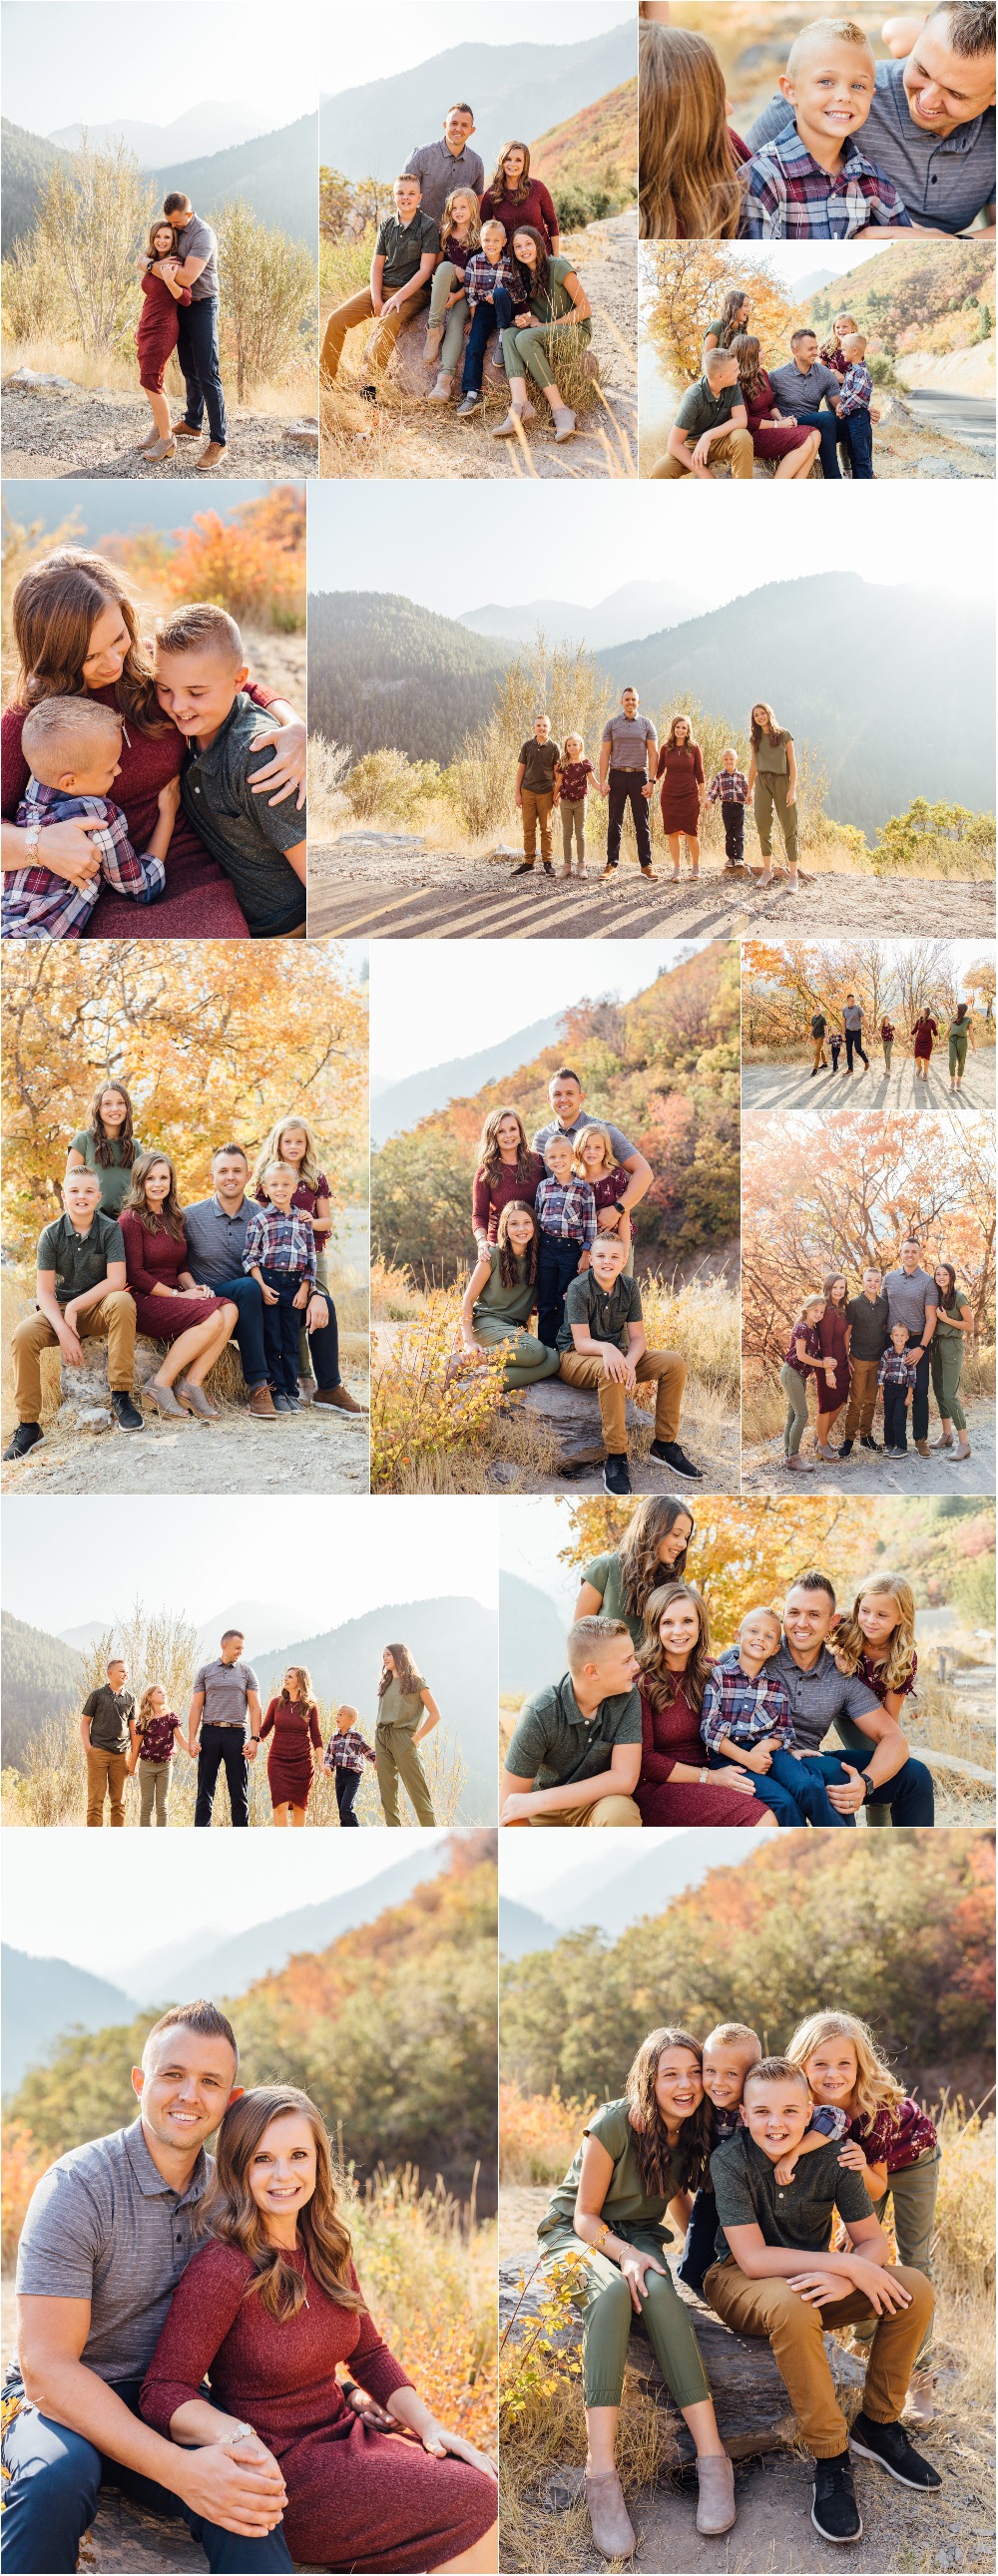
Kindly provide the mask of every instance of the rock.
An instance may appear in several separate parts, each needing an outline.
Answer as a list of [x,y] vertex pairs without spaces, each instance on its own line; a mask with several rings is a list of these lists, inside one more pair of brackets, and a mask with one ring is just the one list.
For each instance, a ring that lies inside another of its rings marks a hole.
[[[165,2518],[132,2501],[106,2478],[102,2484],[96,2518],[81,2542],[78,2562],[79,2576],[205,2576],[205,2553],[194,2540],[182,2518]],[[318,2576],[318,2571],[308,2569],[303,2562],[294,2562],[298,2576]]]
[[22,366],[3,379],[2,391],[43,391],[78,396],[80,389],[69,380],[56,375],[44,374]]
[[[79,1366],[60,1364],[60,1406],[51,1426],[52,1436],[79,1431],[103,1432],[113,1427],[108,1380],[107,1342],[94,1336],[82,1342],[83,1359]],[[162,1356],[162,1346],[139,1333],[135,1345],[133,1392],[141,1403],[141,1391],[158,1370]],[[234,1339],[219,1365],[230,1373],[234,1365],[241,1385],[237,1346]],[[213,1372],[208,1381],[208,1393],[212,1393]]]
[[283,431],[285,443],[317,452],[319,443],[319,429],[317,420],[306,420],[285,424]]
[[[553,1437],[556,1450],[554,1467],[566,1472],[600,1462],[605,1454],[597,1390],[575,1388],[553,1377],[525,1390],[519,1399],[520,1406]],[[628,1397],[625,1418],[628,1431],[649,1429],[649,1417]]]
[[926,457],[917,461],[916,471],[917,477],[930,477],[938,479],[962,479],[960,467],[948,461]]
[[495,845],[485,854],[489,860],[519,860],[522,856],[522,850],[515,845],[500,844]]
[[[425,398],[436,381],[439,370],[438,361],[428,367],[424,353],[427,318],[425,309],[402,326],[387,376],[391,389],[416,399]],[[488,342],[483,379],[483,391],[507,391],[507,382],[501,359],[497,334]],[[461,361],[459,357],[454,373],[453,396],[455,404],[460,398]]]

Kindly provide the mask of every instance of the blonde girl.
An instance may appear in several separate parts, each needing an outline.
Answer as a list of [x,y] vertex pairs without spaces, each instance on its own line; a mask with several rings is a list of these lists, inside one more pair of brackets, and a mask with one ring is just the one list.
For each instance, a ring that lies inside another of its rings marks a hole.
[[639,161],[640,235],[647,239],[732,239],[738,234],[744,200],[738,165],[751,156],[728,125],[724,78],[717,58],[706,37],[684,28],[646,23],[640,25],[638,64],[640,154]]
[[440,222],[441,258],[433,276],[424,352],[427,364],[440,369],[429,399],[442,402],[450,399],[457,367],[461,356],[469,310],[463,286],[468,262],[481,243],[479,198],[472,189],[459,189],[448,195]]
[[591,780],[598,785],[592,762],[586,757],[583,737],[577,732],[566,734],[562,755],[555,768],[554,803],[560,812],[563,844],[563,877],[571,877],[573,838],[575,846],[577,876],[584,877],[586,872],[586,852],[585,829],[586,803]]
[[616,1235],[628,1252],[624,1275],[633,1276],[632,1230],[627,1209],[621,1203],[628,1184],[628,1173],[618,1162],[608,1130],[593,1123],[581,1129],[575,1136],[572,1169],[575,1176],[589,1183],[594,1193],[599,1231]]
[[137,1715],[129,1721],[131,1748],[127,1766],[130,1777],[139,1766],[140,1806],[140,1827],[152,1827],[154,1805],[157,1827],[167,1825],[173,1754],[178,1740],[186,1745],[185,1729],[181,1718],[169,1709],[165,1689],[155,1681],[148,1685],[142,1695]]
[[296,1176],[291,1206],[308,1217],[312,1225],[316,1254],[316,1285],[324,1295],[329,1292],[325,1257],[332,1228],[332,1218],[329,1181],[320,1166],[318,1142],[310,1122],[299,1114],[288,1114],[274,1125],[258,1154],[252,1170],[250,1188],[253,1198],[262,1205],[267,1197],[262,1183],[268,1166],[281,1161],[290,1164]]
[[[915,2268],[930,2280],[940,2149],[933,2121],[892,2075],[868,2026],[854,2014],[816,2011],[796,2029],[785,2053],[805,2074],[815,2103],[845,2109],[850,2123],[838,2160],[858,2173],[880,2222],[891,2198],[899,2265]],[[929,2362],[931,2324],[916,2358],[907,2407],[909,2417],[923,2426],[934,2418],[934,2382]],[[876,2327],[875,2317],[853,2326],[853,2341],[869,2343]]]
[[901,1577],[884,1571],[869,1579],[857,1593],[851,1614],[842,1618],[834,1643],[835,1660],[839,1670],[864,1682],[893,1720],[900,1721],[905,1698],[914,1693],[918,1662],[915,1641],[915,1601],[910,1585]]

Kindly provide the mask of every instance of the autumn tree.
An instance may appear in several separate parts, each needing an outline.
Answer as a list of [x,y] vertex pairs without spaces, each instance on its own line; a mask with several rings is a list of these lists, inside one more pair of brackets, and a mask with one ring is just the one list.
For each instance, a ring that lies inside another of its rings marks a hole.
[[276,385],[309,357],[317,326],[317,283],[314,257],[308,246],[263,223],[244,200],[232,200],[219,209],[216,216],[224,297],[221,308],[223,358],[234,360],[237,400],[242,404],[260,385]]
[[50,173],[41,198],[30,252],[58,278],[71,333],[84,353],[124,350],[133,344],[137,305],[135,259],[146,238],[156,199],[156,190],[140,171],[137,157],[120,141],[92,147],[85,132],[70,166],[61,161]]
[[849,940],[795,943],[787,947],[746,939],[742,949],[743,1038],[756,1053],[795,1050],[799,1062],[809,1053],[810,1017],[821,1010],[834,1022],[839,1021],[847,992],[853,991],[864,1011],[868,1036],[876,1034],[885,1015],[895,1024],[898,1055],[910,1053],[910,1035],[919,1012],[928,1008],[941,1022],[949,1021],[969,980],[957,952],[949,941],[927,938],[892,940],[853,937]]
[[701,373],[703,337],[709,324],[716,319],[727,293],[739,288],[750,300],[749,329],[760,341],[764,366],[786,357],[792,307],[768,253],[747,260],[740,244],[698,240],[686,242],[655,242],[642,246],[642,270],[648,298],[644,327],[659,356],[663,372],[670,385],[683,386]]

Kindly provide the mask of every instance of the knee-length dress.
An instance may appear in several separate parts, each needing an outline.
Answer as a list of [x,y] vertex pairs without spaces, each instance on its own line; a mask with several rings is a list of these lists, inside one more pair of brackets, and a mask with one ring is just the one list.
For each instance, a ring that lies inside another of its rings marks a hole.
[[811,432],[800,424],[773,420],[769,416],[779,405],[768,374],[763,371],[751,392],[744,386],[740,389],[746,408],[754,453],[764,459],[779,460],[806,444]]
[[261,1728],[261,1740],[272,1733],[273,1739],[267,1753],[267,1777],[272,1802],[275,1806],[288,1802],[299,1808],[306,1808],[314,1776],[310,1746],[322,1751],[322,1740],[317,1710],[314,1704],[291,1703],[276,1697],[270,1701]]
[[641,1691],[642,1738],[641,1772],[634,1795],[644,1825],[678,1825],[745,1828],[757,1826],[768,1811],[755,1797],[723,1785],[696,1780],[674,1782],[672,1776],[676,1762],[701,1767],[708,1761],[696,1713],[681,1688],[668,1708],[656,1710]]
[[913,1051],[916,1059],[925,1060],[931,1059],[934,1039],[939,1033],[939,1028],[933,1017],[924,1017],[917,1022],[913,1032],[914,1046]]
[[696,836],[700,828],[700,802],[698,790],[702,790],[705,782],[702,755],[698,744],[680,746],[663,744],[659,753],[656,777],[661,783],[660,799],[663,825],[666,832]]
[[192,300],[190,288],[184,287],[178,300],[174,298],[163,279],[146,270],[141,280],[143,304],[136,335],[140,384],[143,390],[162,393],[166,366],[178,342],[180,305],[189,306]]
[[167,1299],[153,1293],[158,1285],[173,1290],[180,1272],[188,1268],[187,1238],[170,1234],[165,1229],[149,1230],[135,1211],[122,1211],[119,1220],[125,1245],[127,1285],[135,1302],[138,1331],[166,1344],[172,1344],[184,1331],[196,1326],[219,1312],[224,1300],[212,1295],[196,1297],[182,1294]]
[[822,1371],[817,1381],[818,1409],[825,1414],[833,1412],[847,1401],[851,1380],[851,1373],[846,1345],[848,1322],[842,1311],[827,1305],[818,1326],[818,1333],[821,1355],[835,1361],[834,1377]]
[[307,2301],[292,2320],[276,2321],[256,2296],[244,2297],[254,2267],[240,2248],[210,2241],[194,2256],[181,2277],[142,2388],[141,2413],[166,2439],[176,2410],[197,2398],[209,2370],[213,2397],[229,2413],[250,2423],[281,2465],[288,2495],[282,2530],[294,2562],[353,2576],[353,2571],[426,2571],[470,2551],[496,2519],[496,2487],[486,2474],[459,2459],[433,2459],[413,2439],[368,2428],[347,2402],[335,2374],[347,2362],[352,2377],[382,2406],[397,2389],[412,2383],[379,2336],[369,2313],[338,2307],[317,2282],[300,2251],[291,2258],[306,2280]]

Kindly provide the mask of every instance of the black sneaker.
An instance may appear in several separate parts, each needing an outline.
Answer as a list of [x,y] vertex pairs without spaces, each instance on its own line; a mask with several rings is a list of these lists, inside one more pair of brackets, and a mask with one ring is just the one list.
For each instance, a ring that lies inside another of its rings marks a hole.
[[142,1414],[135,1405],[128,1390],[111,1390],[111,1404],[117,1426],[124,1431],[131,1432],[144,1431],[145,1425]]
[[379,401],[378,388],[374,383],[358,387],[359,398],[370,404],[376,405]]
[[554,877],[555,871],[552,862],[548,861],[542,863],[543,867],[543,872],[550,877]]
[[632,1492],[627,1456],[620,1454],[608,1455],[604,1462],[603,1475],[604,1490],[609,1494],[616,1497],[629,1497]]
[[860,2455],[883,2467],[898,2483],[924,2493],[936,2492],[942,2485],[941,2476],[930,2463],[915,2450],[900,2422],[879,2423],[860,2412],[850,2429],[851,2447]]
[[2,1453],[4,1461],[19,1461],[24,1459],[35,1447],[43,1442],[44,1436],[39,1423],[21,1423],[17,1427],[10,1442]]
[[667,1464],[679,1475],[691,1480],[703,1481],[702,1473],[687,1456],[677,1441],[661,1441],[653,1438],[649,1452],[650,1457],[658,1462]]
[[534,860],[528,860],[523,862],[513,869],[511,873],[514,878],[521,875],[534,872]]
[[814,2526],[824,2539],[837,2544],[851,2543],[862,2536],[863,2526],[854,2495],[851,2467],[848,2452],[831,2459],[816,2461],[811,2520]]
[[880,1454],[880,1446],[871,1435],[861,1435],[860,1445],[868,1451],[876,1454]]
[[852,1437],[841,1442],[838,1452],[839,1458],[846,1458],[851,1454],[854,1444]]

